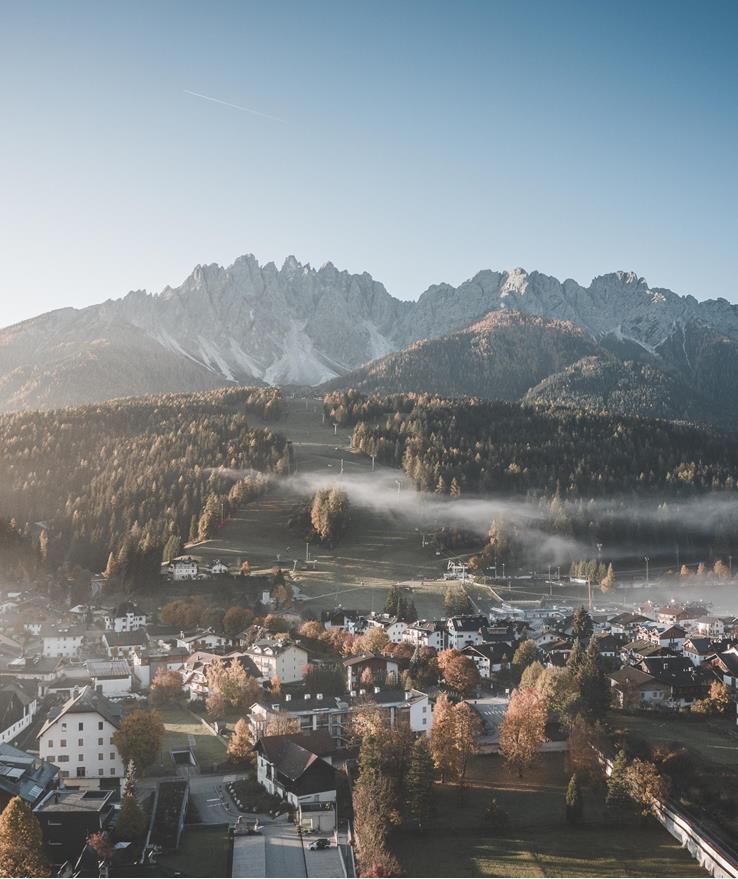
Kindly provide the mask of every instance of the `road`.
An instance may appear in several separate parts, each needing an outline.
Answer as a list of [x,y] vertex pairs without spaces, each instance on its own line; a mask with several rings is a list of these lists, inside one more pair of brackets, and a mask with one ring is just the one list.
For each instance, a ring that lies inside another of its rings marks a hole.
[[306,853],[303,848],[303,843],[294,826],[285,819],[264,826],[263,834],[265,842],[266,858],[266,877],[306,877]]
[[488,695],[475,700],[470,700],[475,708],[483,718],[485,725],[485,737],[490,742],[497,742],[499,738],[498,728],[503,718],[509,702],[508,697]]

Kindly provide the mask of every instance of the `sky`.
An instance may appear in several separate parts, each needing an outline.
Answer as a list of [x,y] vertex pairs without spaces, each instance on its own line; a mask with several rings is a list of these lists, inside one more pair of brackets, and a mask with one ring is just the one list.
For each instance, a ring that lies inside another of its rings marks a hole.
[[368,271],[398,297],[411,300],[433,283],[460,283],[481,269],[521,267],[587,283],[596,275],[620,269],[636,271],[654,285],[703,299],[721,296],[738,303],[738,52],[738,2],[430,2],[200,2],[52,3],[0,0],[0,326],[64,305],[79,307],[142,288],[154,291],[180,283],[198,262],[228,264],[244,252],[280,264],[289,253],[316,266],[328,260],[352,272]]

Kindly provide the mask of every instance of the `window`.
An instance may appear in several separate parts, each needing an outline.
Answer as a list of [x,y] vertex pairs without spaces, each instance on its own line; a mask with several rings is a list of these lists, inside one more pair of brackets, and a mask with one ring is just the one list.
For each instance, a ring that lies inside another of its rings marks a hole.
[[78,728],[79,731],[83,731],[84,727],[84,723],[79,721]]
[[110,774],[111,776],[115,776],[115,769],[113,768],[110,769]]
[[67,741],[64,739],[63,738],[60,742],[59,746],[64,749],[67,745]]
[[112,736],[110,738],[110,744],[112,745],[114,744],[114,740]]
[[104,755],[103,753],[99,753],[98,756],[98,760],[101,761],[104,759]]
[[103,722],[101,721],[99,722],[98,723],[98,730],[102,730],[103,728]]
[[115,760],[116,758],[116,756],[114,752],[111,752],[110,755],[110,760]]
[[55,759],[54,755],[47,755],[45,759],[50,762],[52,763],[56,760]]
[[85,777],[85,767],[77,767],[76,774],[78,778],[82,778]]
[[61,727],[63,732],[67,730],[67,726],[66,722],[62,722]]
[[78,741],[78,745],[79,747],[83,747],[84,745],[84,740],[81,738],[79,738]]
[[104,741],[102,737],[99,737],[98,740],[98,745],[101,746],[104,744]]
[[49,748],[53,748],[53,742],[52,740],[48,740],[47,743],[47,747]]
[[83,762],[84,760],[84,756],[83,754],[79,754],[78,757],[78,762]]
[[61,763],[64,762],[69,762],[69,756],[67,755],[58,755],[57,758],[57,762]]
[[105,775],[104,774],[104,769],[102,768],[101,767],[98,771],[98,775],[101,776]]

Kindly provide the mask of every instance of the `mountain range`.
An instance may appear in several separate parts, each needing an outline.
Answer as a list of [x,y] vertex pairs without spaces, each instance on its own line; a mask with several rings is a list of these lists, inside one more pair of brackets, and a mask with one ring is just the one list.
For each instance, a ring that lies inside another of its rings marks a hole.
[[507,272],[481,271],[457,287],[446,284],[433,285],[414,302],[396,299],[367,273],[351,274],[328,263],[317,270],[288,256],[281,268],[246,254],[226,268],[213,264],[196,267],[180,286],[152,294],[141,290],[82,309],[63,308],[0,330],[0,410],[43,408],[92,402],[132,394],[208,389],[230,383],[307,385],[333,388],[351,386],[380,391],[413,390],[508,399],[525,398],[733,425],[738,401],[738,307],[721,298],[701,301],[650,285],[633,272],[616,272],[596,277],[588,286],[517,268]]

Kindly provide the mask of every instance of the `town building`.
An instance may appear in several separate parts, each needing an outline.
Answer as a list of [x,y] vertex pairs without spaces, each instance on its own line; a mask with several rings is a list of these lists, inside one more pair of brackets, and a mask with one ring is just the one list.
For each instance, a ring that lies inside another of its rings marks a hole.
[[35,806],[34,812],[40,823],[43,835],[45,852],[49,861],[57,867],[71,860],[76,860],[90,835],[111,828],[114,822],[115,810],[112,790],[92,790],[81,788],[52,790]]
[[302,681],[308,661],[308,653],[288,639],[280,639],[264,638],[255,642],[246,652],[258,670],[260,678],[264,680],[270,680],[276,676],[284,684]]

